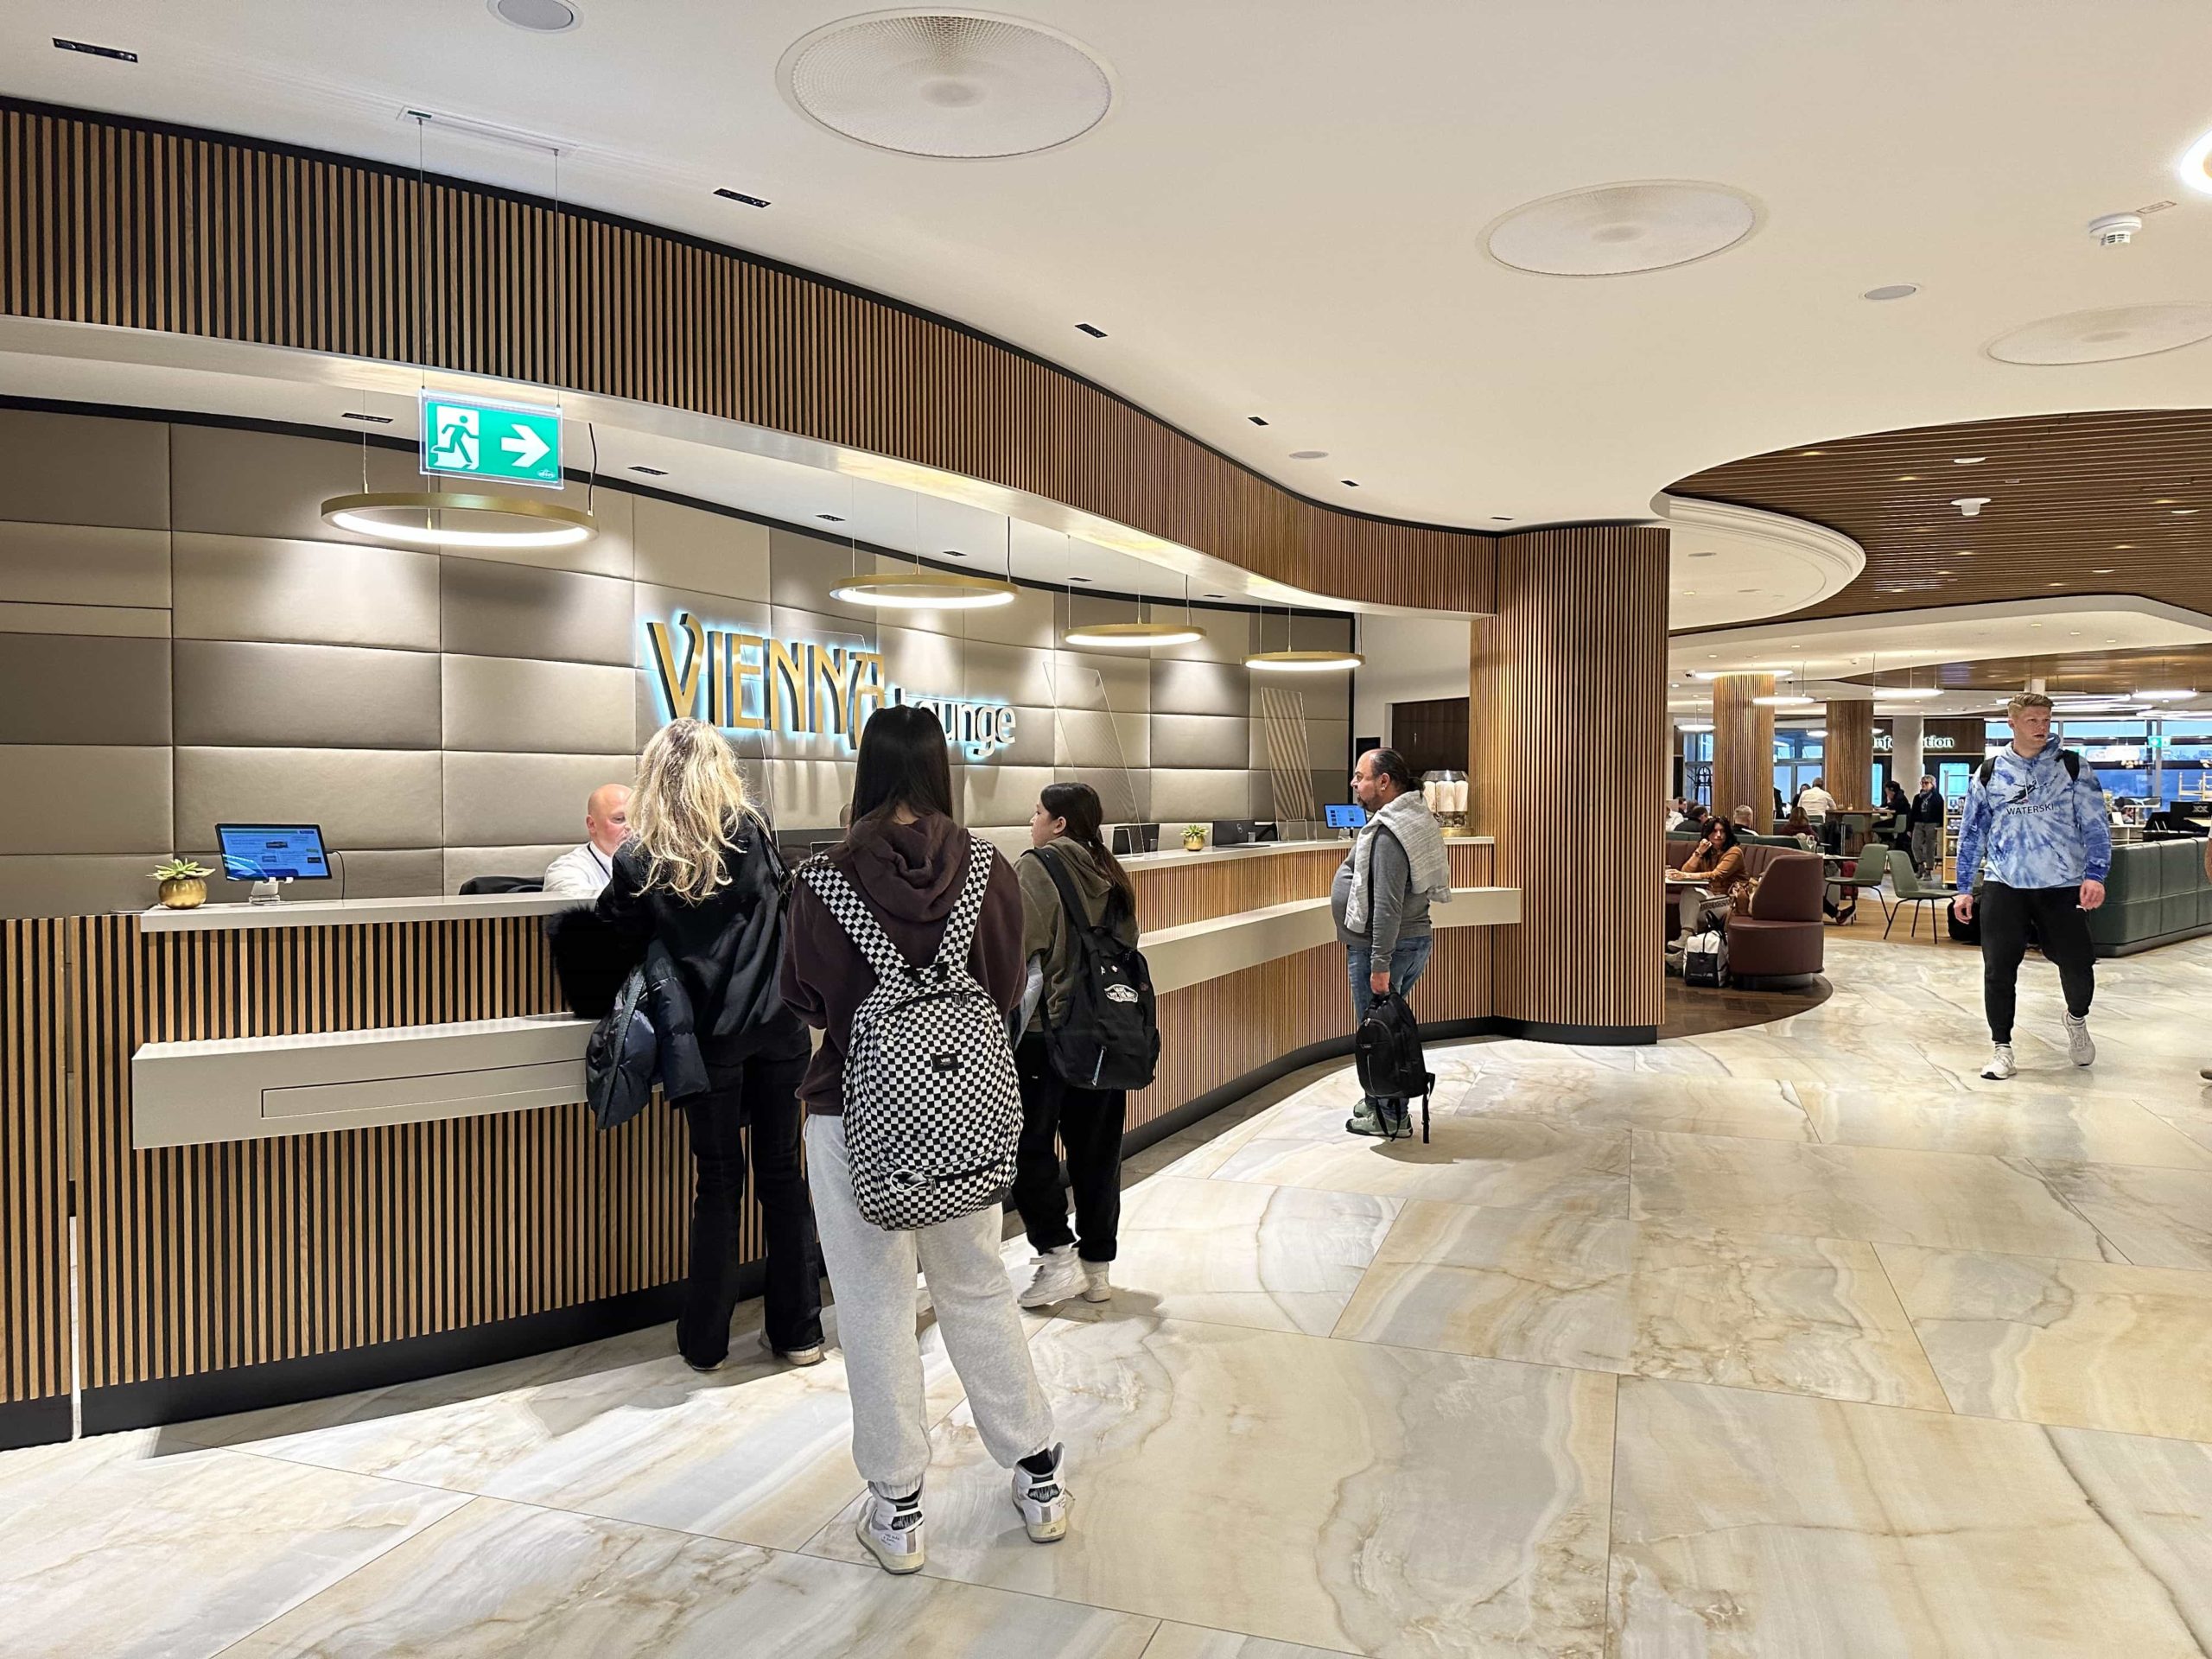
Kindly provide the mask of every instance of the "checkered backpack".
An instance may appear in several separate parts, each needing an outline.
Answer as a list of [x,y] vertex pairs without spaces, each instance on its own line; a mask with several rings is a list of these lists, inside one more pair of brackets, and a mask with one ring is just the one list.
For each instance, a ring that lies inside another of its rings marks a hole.
[[888,1231],[914,1230],[976,1213],[1000,1201],[1014,1177],[1022,1112],[1005,1016],[966,967],[995,857],[990,843],[971,836],[965,880],[932,963],[918,969],[910,965],[842,873],[822,858],[812,859],[798,871],[874,970],[877,983],[855,1012],[843,1075],[844,1125],[856,1207],[868,1221]]

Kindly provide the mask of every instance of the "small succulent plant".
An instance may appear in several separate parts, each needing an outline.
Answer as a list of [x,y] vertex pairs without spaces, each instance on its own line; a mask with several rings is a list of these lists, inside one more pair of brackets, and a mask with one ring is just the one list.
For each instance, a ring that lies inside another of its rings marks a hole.
[[174,858],[159,865],[152,874],[154,879],[160,881],[206,878],[213,873],[211,869],[188,859]]
[[1207,827],[1200,824],[1192,823],[1185,825],[1182,833],[1185,840],[1203,839],[1207,833]]

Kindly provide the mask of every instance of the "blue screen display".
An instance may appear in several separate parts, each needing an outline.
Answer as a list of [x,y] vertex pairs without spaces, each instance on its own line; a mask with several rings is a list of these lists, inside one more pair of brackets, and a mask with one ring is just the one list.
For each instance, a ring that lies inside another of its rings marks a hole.
[[1363,829],[1368,821],[1365,810],[1355,804],[1329,804],[1325,806],[1325,817],[1328,827],[1341,829]]
[[217,826],[220,855],[228,878],[239,880],[327,879],[331,875],[319,825],[246,825],[220,824]]

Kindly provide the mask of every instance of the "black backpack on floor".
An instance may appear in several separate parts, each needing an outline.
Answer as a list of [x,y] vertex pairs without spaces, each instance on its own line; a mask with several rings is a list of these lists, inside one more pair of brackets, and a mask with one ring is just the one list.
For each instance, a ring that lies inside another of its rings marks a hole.
[[1058,1026],[1046,1026],[1046,1052],[1056,1075],[1074,1086],[1104,1091],[1128,1091],[1146,1088],[1155,1076],[1160,1046],[1156,1017],[1156,1001],[1145,957],[1135,947],[1123,944],[1107,927],[1091,925],[1071,879],[1056,857],[1040,849],[1030,855],[1039,859],[1060,895],[1068,931],[1072,981],[1065,1017]]
[[1374,998],[1355,1035],[1357,1071],[1363,1092],[1372,1097],[1408,1100],[1418,1094],[1422,1101],[1422,1139],[1425,1144],[1430,1139],[1430,1105],[1435,1076],[1427,1071],[1417,1021],[1406,1000],[1393,990]]

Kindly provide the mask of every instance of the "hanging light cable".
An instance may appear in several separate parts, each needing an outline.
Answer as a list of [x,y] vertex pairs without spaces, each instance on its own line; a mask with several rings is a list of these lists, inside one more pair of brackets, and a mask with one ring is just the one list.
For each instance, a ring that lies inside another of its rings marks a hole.
[[[1331,672],[1356,669],[1363,665],[1365,658],[1355,651],[1292,650],[1292,612],[1287,605],[1285,649],[1278,652],[1262,651],[1246,655],[1243,662],[1248,668],[1275,672]],[[1264,645],[1265,607],[1262,606],[1262,642]]]

